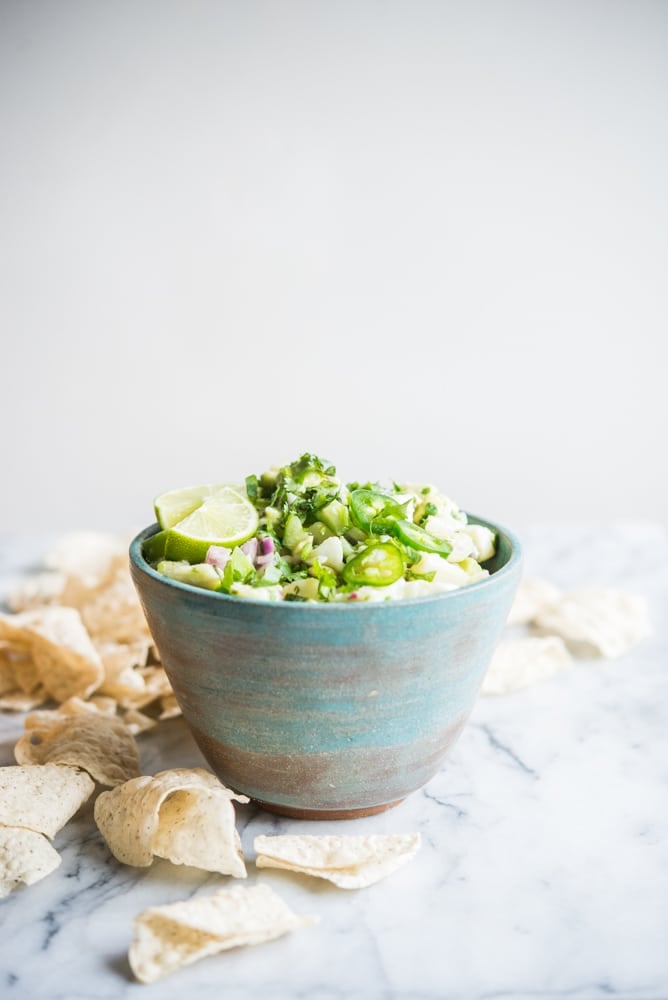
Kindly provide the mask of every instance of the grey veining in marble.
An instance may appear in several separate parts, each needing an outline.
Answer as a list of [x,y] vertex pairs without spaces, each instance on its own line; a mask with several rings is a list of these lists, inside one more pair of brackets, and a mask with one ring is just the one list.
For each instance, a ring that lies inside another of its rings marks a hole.
[[[249,866],[249,882],[264,881],[277,890],[297,912],[319,914],[320,924],[262,946],[231,951],[196,964],[150,987],[133,982],[127,960],[133,917],[145,907],[214,891],[226,882],[222,877],[158,861],[149,869],[130,869],[114,861],[96,830],[90,804],[54,838],[63,863],[53,875],[0,901],[0,997],[58,1000],[197,996],[199,1000],[368,1000],[509,1000],[666,1000],[668,993],[668,668],[668,544],[659,527],[628,525],[538,527],[525,535],[527,575],[541,575],[566,588],[592,583],[626,588],[648,599],[655,635],[618,661],[580,661],[578,668],[510,697],[480,699],[461,737],[441,772],[422,790],[383,816],[327,825],[342,833],[421,831],[424,843],[415,860],[386,880],[359,892],[346,892],[318,880]],[[144,772],[203,763],[181,719],[139,737]],[[251,862],[253,837],[260,832],[325,832],[321,824],[276,818],[251,805],[238,807],[238,824],[247,857]],[[0,592],[41,560],[46,539],[6,539],[0,543]],[[0,717],[0,763],[12,763],[12,745],[23,727],[20,715]]]

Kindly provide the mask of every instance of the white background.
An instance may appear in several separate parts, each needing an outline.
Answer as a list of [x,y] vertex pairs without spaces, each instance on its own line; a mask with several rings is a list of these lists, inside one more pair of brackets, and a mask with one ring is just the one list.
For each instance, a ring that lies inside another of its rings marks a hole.
[[631,0],[536,2],[164,2],[2,0],[0,7],[0,415],[2,422],[0,532],[19,533],[89,527],[137,528],[152,520],[151,498],[164,489],[197,482],[234,479],[312,449],[334,461],[344,478],[419,479],[435,482],[468,509],[520,530],[536,520],[668,519],[666,352],[668,236],[668,3]]

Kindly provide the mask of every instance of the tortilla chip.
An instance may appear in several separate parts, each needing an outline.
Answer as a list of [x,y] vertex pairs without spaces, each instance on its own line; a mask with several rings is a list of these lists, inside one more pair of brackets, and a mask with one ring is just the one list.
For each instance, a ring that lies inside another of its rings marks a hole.
[[22,644],[5,642],[0,647],[0,693],[7,693],[11,691],[20,691],[27,695],[40,688],[40,677],[39,672],[30,654]]
[[122,716],[122,721],[134,736],[158,726],[158,721],[139,711],[134,709],[128,709]]
[[12,615],[0,615],[0,638],[8,641],[21,650],[29,650],[39,675],[39,679],[49,694],[56,700],[61,702],[74,695],[86,697],[98,687],[104,676],[103,666],[76,609],[54,606]]
[[116,716],[116,702],[112,699],[104,697],[100,698],[94,696],[87,700],[73,697],[52,709],[42,709],[31,714],[28,725],[34,729],[38,722],[40,726],[52,724],[56,720],[84,713],[96,715],[101,714],[109,716]]
[[174,694],[160,696],[160,708],[159,719],[162,721],[178,717],[182,715],[181,707],[180,707]]
[[504,695],[526,688],[559,672],[573,667],[574,661],[562,639],[557,636],[548,636],[502,640],[497,646],[482,685],[481,695]]
[[620,590],[601,588],[591,588],[569,592],[556,603],[545,608],[534,617],[533,624],[541,634],[559,635],[576,655],[616,658],[622,655],[651,633],[651,629],[647,606],[641,598]]
[[48,875],[60,865],[62,859],[44,836],[29,829],[7,827],[0,825],[0,897],[6,896],[21,883],[31,885]]
[[17,686],[14,663],[8,644],[0,642],[0,696],[13,691],[17,690]]
[[188,901],[147,909],[137,917],[134,923],[135,936],[129,951],[129,961],[135,977],[143,983],[153,982],[179,968],[211,955],[240,946],[257,944],[274,939],[302,927],[315,924],[317,917],[296,915],[274,891],[264,884],[251,887],[233,886],[219,891],[212,896],[195,898]]
[[136,641],[125,643],[110,641],[96,642],[96,647],[103,663],[105,675],[99,689],[101,693],[107,694],[119,701],[126,697],[132,697],[145,690],[145,682],[136,669],[146,665],[151,642],[143,636]]
[[535,578],[524,578],[520,581],[507,621],[507,625],[517,625],[528,624],[539,612],[559,599],[561,595],[559,588],[546,580]]
[[143,686],[133,694],[127,694],[123,697],[119,698],[119,702],[123,707],[141,709],[151,704],[164,696],[172,695],[172,689],[164,668],[157,666],[147,666],[134,671]]
[[88,799],[94,791],[94,782],[88,774],[68,766],[55,764],[47,764],[42,766],[25,765],[0,767],[0,823],[10,827],[21,827],[44,835],[51,840],[57,833]]
[[137,747],[132,735],[120,719],[99,713],[87,711],[72,715],[61,715],[56,712],[53,718],[45,719],[43,713],[36,713],[27,717],[25,721],[26,732],[21,736],[14,749],[15,758],[19,764],[35,764],[58,763],[80,768],[86,771],[101,784],[109,786],[119,785],[139,774]]
[[[150,643],[150,635],[144,614],[135,588],[130,575],[128,558],[125,554],[114,566],[113,572],[76,604],[80,611],[82,620],[92,638],[106,641],[132,642],[143,636]],[[65,590],[64,600],[70,603],[72,599]]]
[[49,697],[42,686],[33,692],[28,694],[18,690],[0,696],[0,710],[12,712],[25,712],[33,710],[47,701]]
[[11,589],[8,596],[8,605],[13,612],[20,612],[42,607],[46,605],[58,604],[62,595],[66,581],[65,575],[57,571],[47,571],[30,575],[22,580]]
[[68,533],[59,539],[47,554],[45,561],[47,568],[57,571],[67,577],[73,577],[82,581],[86,586],[93,587],[108,575],[115,560],[127,555],[128,544],[125,540],[113,535],[87,531]]
[[257,855],[256,866],[278,868],[311,875],[329,880],[341,888],[352,889],[365,887],[385,877],[413,858],[420,845],[420,833],[409,834],[320,836],[298,835],[256,836],[254,846]]
[[142,776],[99,796],[95,806],[95,820],[112,853],[122,863],[142,867],[150,866],[155,856],[167,859],[175,864],[182,864],[243,878],[246,874],[232,801],[249,802],[247,797],[236,794],[222,785],[214,775],[202,768],[184,769],[166,770],[153,776]]

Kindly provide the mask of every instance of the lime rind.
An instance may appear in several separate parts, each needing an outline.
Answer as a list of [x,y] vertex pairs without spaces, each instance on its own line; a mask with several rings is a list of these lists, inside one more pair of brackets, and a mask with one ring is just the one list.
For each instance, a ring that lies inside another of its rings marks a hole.
[[208,549],[212,545],[231,548],[242,544],[254,535],[258,526],[258,515],[251,502],[233,489],[227,487],[217,494],[210,496],[183,519],[167,531],[164,553],[167,560],[186,560],[199,563],[205,559]]

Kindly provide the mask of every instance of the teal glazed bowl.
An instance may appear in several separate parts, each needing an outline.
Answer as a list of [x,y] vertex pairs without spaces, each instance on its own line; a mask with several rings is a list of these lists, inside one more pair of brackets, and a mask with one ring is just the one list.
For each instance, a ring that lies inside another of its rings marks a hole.
[[159,529],[156,524],[139,533],[130,546],[131,573],[156,645],[184,717],[202,753],[222,782],[275,812],[305,818],[349,818],[381,812],[423,786],[437,772],[470,713],[511,606],[521,571],[521,547],[511,532],[472,516],[471,522],[485,524],[497,533],[497,553],[486,565],[490,576],[460,589],[414,599],[367,603],[323,604],[253,600],[200,589],[160,576],[142,556],[142,544]]

